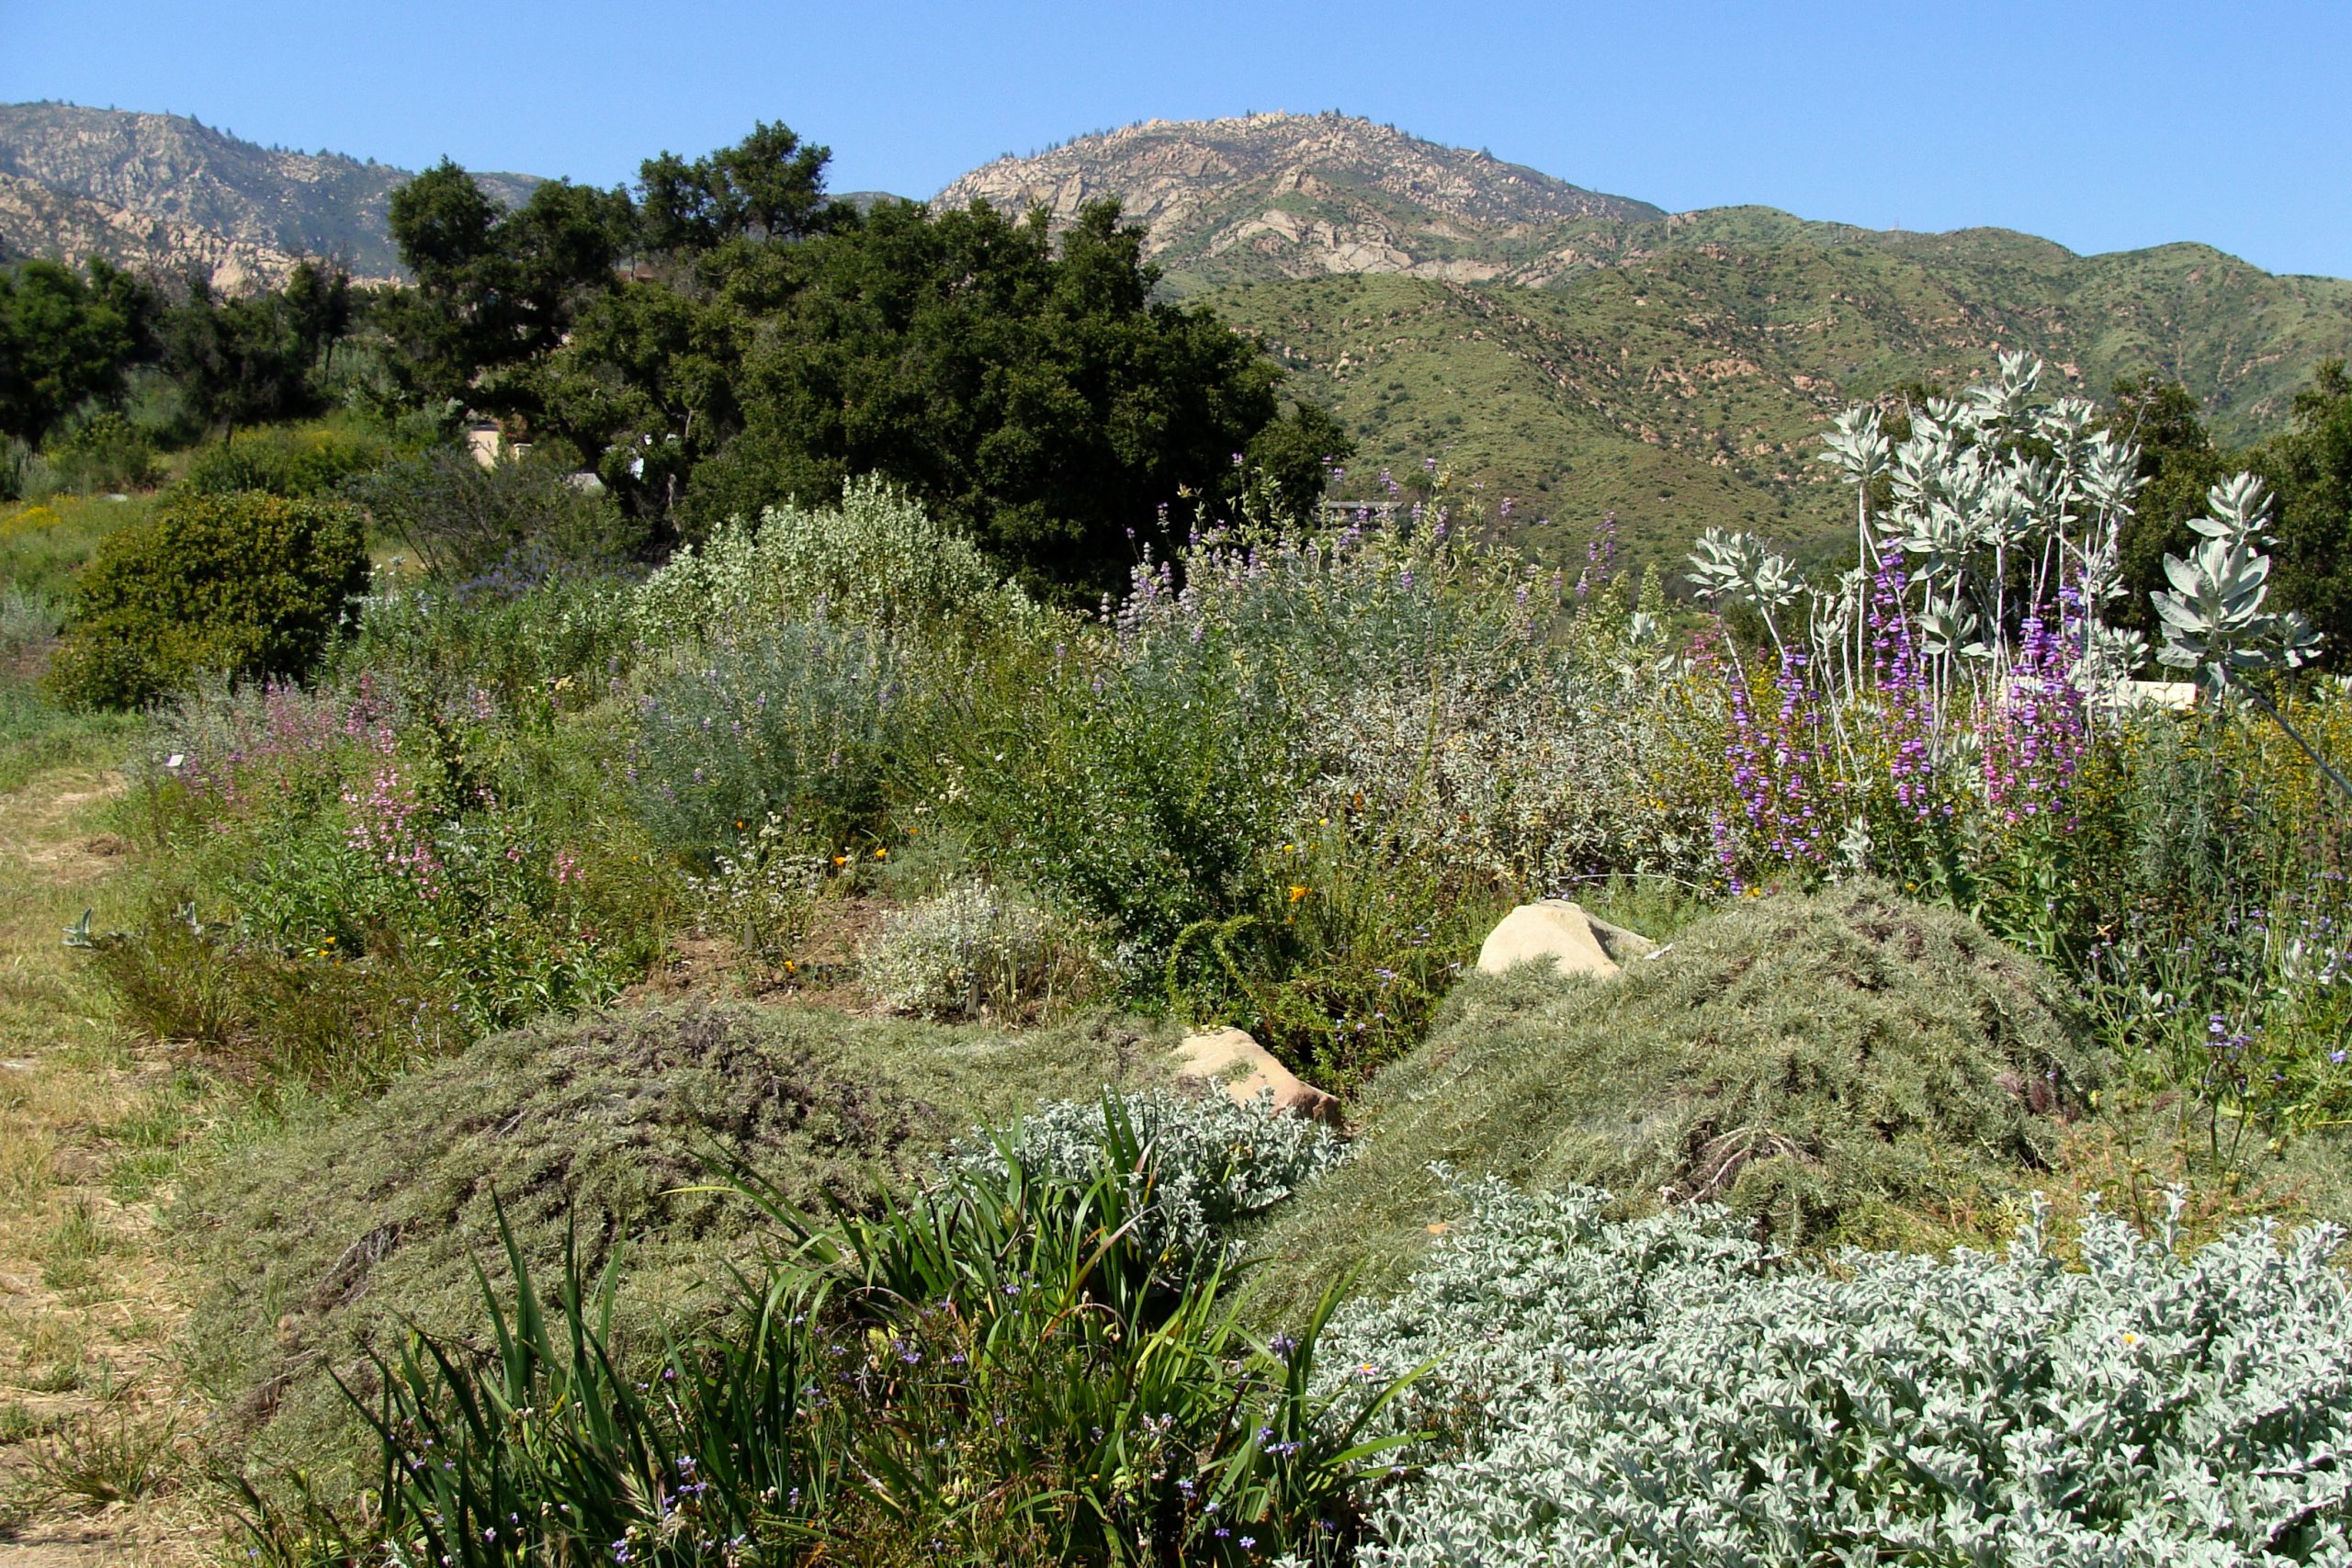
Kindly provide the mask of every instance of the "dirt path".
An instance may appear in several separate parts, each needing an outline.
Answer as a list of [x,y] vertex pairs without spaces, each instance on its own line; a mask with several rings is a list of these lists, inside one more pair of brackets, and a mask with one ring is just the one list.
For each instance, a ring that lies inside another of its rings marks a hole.
[[202,1089],[163,1049],[134,1042],[108,1021],[103,1000],[61,937],[85,908],[96,908],[101,928],[127,847],[104,828],[112,773],[81,765],[51,770],[0,799],[0,1568],[196,1562],[213,1557],[222,1538],[189,1482],[201,1410],[179,1386],[170,1347],[186,1312],[180,1278],[160,1247],[155,1216],[169,1196],[179,1147],[200,1123]]

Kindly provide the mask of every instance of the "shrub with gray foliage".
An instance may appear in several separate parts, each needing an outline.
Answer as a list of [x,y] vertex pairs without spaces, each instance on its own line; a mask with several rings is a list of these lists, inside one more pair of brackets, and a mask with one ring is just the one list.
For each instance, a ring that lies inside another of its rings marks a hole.
[[[1274,1111],[1270,1093],[1238,1105],[1220,1094],[1193,1097],[1162,1089],[1108,1098],[1125,1117],[1144,1154],[1127,1184],[1135,1194],[1149,1190],[1153,1205],[1143,1229],[1146,1243],[1171,1251],[1194,1252],[1228,1235],[1235,1224],[1279,1202],[1345,1157],[1345,1146],[1325,1125]],[[1103,1173],[1110,1157],[1104,1100],[1046,1102],[1001,1140],[978,1130],[956,1144],[946,1163],[975,1173],[1003,1175],[1008,1149],[1034,1171],[1075,1181],[1090,1181]]]
[[1363,1562],[1392,1568],[1451,1564],[2236,1564],[2352,1562],[2352,1358],[2346,1279],[2331,1263],[2343,1234],[2318,1226],[2290,1238],[2254,1225],[2184,1258],[2169,1224],[2154,1239],[2095,1213],[2079,1239],[2079,1268],[2054,1255],[2039,1206],[2004,1257],[1851,1252],[1827,1271],[1790,1265],[1703,1209],[1612,1223],[1592,1190],[1533,1197],[1491,1182],[1469,1193],[1474,1207],[1396,1300],[1347,1309],[1328,1337],[1322,1375],[1369,1386],[1439,1357],[1391,1419],[1442,1431],[1422,1478],[1389,1495]]

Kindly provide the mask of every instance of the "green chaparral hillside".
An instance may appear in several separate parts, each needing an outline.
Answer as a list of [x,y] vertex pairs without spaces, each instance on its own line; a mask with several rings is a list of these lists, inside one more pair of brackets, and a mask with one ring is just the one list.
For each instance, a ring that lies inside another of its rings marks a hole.
[[1638,555],[1675,556],[1702,526],[1743,525],[1800,548],[1831,536],[1844,502],[1808,454],[1826,414],[1918,384],[1955,388],[1987,374],[1999,349],[2030,349],[2083,394],[2103,399],[2117,376],[2148,374],[2185,384],[2221,438],[2237,444],[2277,432],[2318,363],[2352,351],[2352,282],[2273,275],[2199,243],[2084,257],[2033,236],[1989,228],[1931,235],[1865,230],[1747,206],[1672,215],[1348,117],[1266,115],[1211,122],[1148,122],[987,165],[949,186],[939,201],[1044,206],[1059,223],[1085,201],[1114,196],[1151,230],[1148,249],[1170,292],[1208,302],[1238,329],[1261,336],[1290,370],[1292,390],[1330,405],[1358,445],[1347,493],[1366,491],[1383,468],[1404,475],[1434,456],[1526,521],[1553,519],[1555,558],[1577,553],[1606,513]]
[[2224,440],[2248,441],[2280,428],[2294,391],[2322,359],[2352,351],[2352,284],[2327,278],[2274,276],[2207,247],[2185,244],[2089,258],[1997,230],[1936,237],[1871,234],[1743,209],[1652,226],[1659,243],[1532,288],[1392,275],[1223,283],[1203,297],[1237,327],[1261,335],[1290,371],[1292,389],[1327,403],[1358,442],[1353,480],[1438,457],[1530,521],[1550,517],[1564,544],[1582,545],[1597,517],[1614,511],[1629,547],[1671,555],[1704,526],[1745,526],[1800,548],[1836,532],[1847,502],[1826,471],[1810,460],[1825,415],[1846,404],[1922,384],[1953,389],[1985,375],[2000,348],[2030,346],[2086,396],[2102,397],[2118,376],[2152,373],[2187,385]]

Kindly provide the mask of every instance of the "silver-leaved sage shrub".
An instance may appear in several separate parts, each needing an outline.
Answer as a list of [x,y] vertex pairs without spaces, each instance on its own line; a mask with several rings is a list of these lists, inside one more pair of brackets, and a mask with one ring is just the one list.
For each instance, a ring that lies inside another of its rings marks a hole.
[[2185,1257],[2170,1226],[2152,1239],[2098,1213],[2086,1223],[2074,1265],[2054,1255],[2038,1210],[2002,1258],[1959,1250],[1947,1258],[1850,1252],[1825,1269],[1774,1257],[1703,1209],[1612,1223],[1600,1193],[1529,1196],[1489,1183],[1396,1300],[1349,1308],[1334,1324],[1318,1368],[1328,1382],[1370,1386],[1437,1358],[1388,1418],[1437,1432],[1420,1477],[1387,1495],[1362,1563],[1381,1565],[1949,1563],[2152,1565],[2352,1562],[2352,1297],[2333,1260],[2343,1233],[2319,1225],[2290,1237],[2255,1224]]
[[[1114,1113],[1124,1117],[1143,1156],[1126,1173],[1130,1195],[1150,1205],[1139,1228],[1144,1244],[1156,1251],[1192,1256],[1227,1240],[1235,1224],[1278,1203],[1345,1157],[1346,1145],[1323,1124],[1275,1111],[1269,1093],[1238,1104],[1221,1094],[1186,1095],[1169,1089],[1108,1097]],[[1112,1157],[1104,1101],[1046,1103],[1005,1136],[976,1132],[956,1143],[946,1159],[950,1167],[999,1177],[1006,1172],[1008,1152],[1037,1173],[1084,1183],[1105,1174]]]
[[2151,595],[2165,633],[2159,658],[2167,666],[2190,671],[2218,703],[2233,695],[2233,682],[2249,672],[2298,668],[2316,655],[2320,639],[2297,611],[2274,611],[2266,606],[2271,561],[2261,547],[2276,542],[2262,531],[2267,520],[2268,498],[2259,479],[2243,473],[2209,490],[2208,513],[2188,522],[2201,541],[2187,558],[2167,554],[2164,565],[2172,588]]

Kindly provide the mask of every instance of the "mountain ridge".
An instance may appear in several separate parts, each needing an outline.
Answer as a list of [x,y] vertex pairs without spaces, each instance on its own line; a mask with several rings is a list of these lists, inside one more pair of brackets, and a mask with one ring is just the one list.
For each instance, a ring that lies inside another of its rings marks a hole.
[[[413,175],[410,171],[329,152],[313,154],[257,146],[183,116],[44,103],[0,105],[0,246],[12,253],[74,259],[96,254],[121,265],[171,271],[192,265],[203,267],[216,286],[231,288],[279,282],[303,256],[333,256],[364,281],[391,281],[402,272],[389,235],[390,193]],[[519,202],[538,181],[531,175],[490,174],[476,176],[499,201]]]
[[1483,154],[1435,148],[1370,122],[1328,114],[1133,126],[983,165],[934,197],[1042,207],[1058,226],[1088,200],[1114,197],[1152,225],[1145,247],[1171,295],[1204,303],[1270,346],[1297,393],[1330,406],[1356,441],[1355,486],[1384,470],[1410,474],[1434,457],[1524,517],[1564,512],[1588,537],[1612,515],[1612,536],[1648,559],[1676,553],[1699,527],[1736,522],[1801,550],[1838,534],[1845,501],[1811,450],[1837,409],[1922,385],[1955,388],[1988,373],[2002,350],[2030,349],[2072,390],[2099,398],[2119,376],[2151,373],[2188,386],[2222,440],[2247,442],[2284,425],[2295,393],[2324,358],[2352,354],[2352,281],[2274,275],[2194,242],[2086,256],[2041,237],[1987,225],[1939,233],[1870,230],[1749,205],[1675,213],[1534,176],[1484,205],[1415,199],[1471,171],[1516,170]]
[[1317,115],[1267,114],[1203,121],[1150,120],[1071,141],[1029,158],[1000,158],[958,178],[934,197],[934,205],[960,205],[977,198],[1019,212],[1042,205],[1057,226],[1072,221],[1084,204],[1109,196],[1148,231],[1148,253],[1182,289],[1201,280],[1229,280],[1250,257],[1265,257],[1278,273],[1395,272],[1461,281],[1490,281],[1503,269],[1486,254],[1536,231],[1581,220],[1628,220],[1665,216],[1650,204],[1592,191],[1482,152],[1443,147],[1366,120],[1328,112]]
[[[1297,393],[1331,406],[1358,446],[1355,484],[1437,457],[1526,515],[1557,513],[1589,530],[1607,513],[1637,554],[1678,550],[1699,526],[1742,523],[1799,548],[1834,534],[1843,502],[1810,451],[1827,415],[1847,403],[1978,378],[2005,348],[2032,350],[2071,388],[2097,398],[2120,375],[2150,373],[2186,384],[2222,440],[2245,443],[2277,431],[2320,361],[2352,355],[2352,281],[2267,272],[2195,242],[2089,255],[2015,230],[1875,231],[1750,205],[1674,212],[1335,112],[1140,123],[979,165],[932,198],[940,207],[980,198],[1067,225],[1088,201],[1114,197],[1139,223],[1167,295],[1204,304],[1270,347]],[[403,171],[345,158],[262,150],[180,117],[0,105],[0,254],[83,255],[271,282],[302,253],[341,253],[363,277],[398,273],[382,221]],[[501,200],[519,200],[530,178],[478,175]]]

